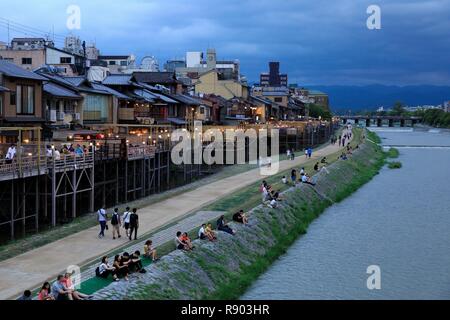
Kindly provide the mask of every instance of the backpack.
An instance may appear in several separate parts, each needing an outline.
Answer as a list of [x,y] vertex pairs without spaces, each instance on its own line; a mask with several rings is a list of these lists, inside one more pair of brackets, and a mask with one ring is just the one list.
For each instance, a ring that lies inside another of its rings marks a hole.
[[118,214],[113,213],[115,214],[112,215],[111,224],[113,225],[117,225],[119,223],[118,218]]
[[99,268],[98,266],[95,270],[95,273],[97,277],[100,277],[100,273]]

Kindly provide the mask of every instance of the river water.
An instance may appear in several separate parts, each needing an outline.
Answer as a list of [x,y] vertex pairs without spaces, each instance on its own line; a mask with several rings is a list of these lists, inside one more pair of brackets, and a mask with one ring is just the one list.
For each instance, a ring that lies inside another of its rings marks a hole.
[[[450,299],[450,132],[442,130],[395,128],[374,128],[383,141],[383,145],[394,145],[398,147],[403,168],[395,170],[385,168],[370,182],[344,201],[331,207],[311,224],[307,234],[299,239],[272,267],[255,282],[242,299],[272,299],[276,300],[293,299]],[[381,289],[369,290],[367,286],[367,268],[372,265],[379,266]]]

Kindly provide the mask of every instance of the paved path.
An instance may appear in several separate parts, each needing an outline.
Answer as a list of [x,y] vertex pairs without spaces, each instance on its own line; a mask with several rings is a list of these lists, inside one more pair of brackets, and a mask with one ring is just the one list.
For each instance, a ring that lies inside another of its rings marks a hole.
[[[94,227],[27,252],[13,258],[0,262],[0,300],[13,299],[19,296],[24,290],[40,286],[45,281],[52,280],[70,265],[77,265],[82,266],[102,255],[126,244],[127,240],[123,239],[112,241],[111,229],[105,238],[100,240],[97,238],[99,227]],[[140,235],[156,230],[240,189],[264,179],[258,168],[243,173],[222,179],[176,196],[156,203],[139,210],[140,226]],[[304,155],[292,160],[280,161],[280,171],[300,166],[308,161]],[[313,153],[312,159],[316,160],[338,151],[340,147],[336,145],[329,145]]]

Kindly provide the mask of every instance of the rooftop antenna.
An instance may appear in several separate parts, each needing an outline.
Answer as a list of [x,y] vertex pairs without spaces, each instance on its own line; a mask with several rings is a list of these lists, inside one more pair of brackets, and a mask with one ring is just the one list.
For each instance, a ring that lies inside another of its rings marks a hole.
[[10,23],[8,19],[7,22],[7,27],[8,41],[8,45],[10,45]]

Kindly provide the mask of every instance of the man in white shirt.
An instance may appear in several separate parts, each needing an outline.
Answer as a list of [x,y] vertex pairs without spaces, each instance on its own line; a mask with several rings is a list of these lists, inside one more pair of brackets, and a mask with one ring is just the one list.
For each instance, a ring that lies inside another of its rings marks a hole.
[[15,156],[16,152],[16,147],[13,143],[8,149],[7,153],[5,158],[7,163],[12,163],[13,160]]
[[103,238],[104,236],[104,232],[106,228],[107,220],[107,213],[106,215],[105,205],[103,205],[102,208],[99,209],[97,213],[98,215],[98,219],[100,226],[100,232],[98,236],[99,238]]
[[126,210],[123,215],[122,219],[124,223],[124,227],[126,232],[126,236],[129,237],[130,219],[131,212],[129,207],[127,207]]

